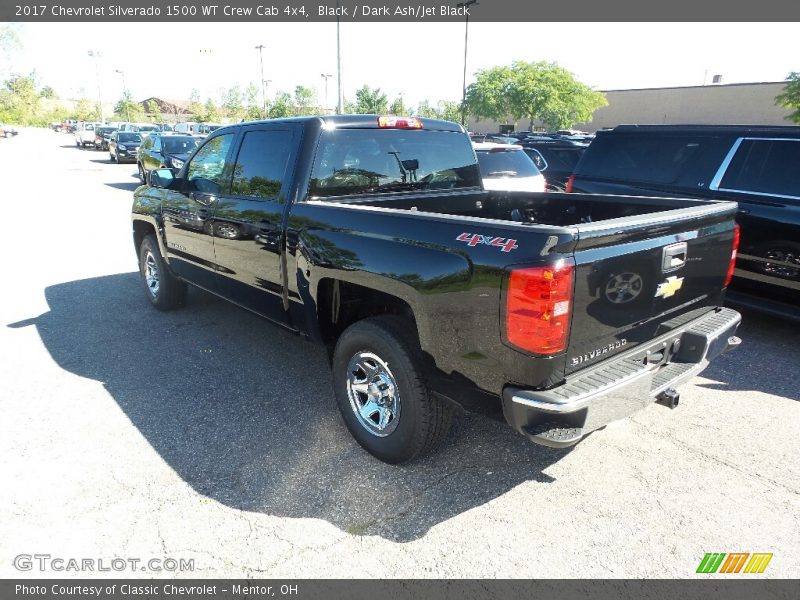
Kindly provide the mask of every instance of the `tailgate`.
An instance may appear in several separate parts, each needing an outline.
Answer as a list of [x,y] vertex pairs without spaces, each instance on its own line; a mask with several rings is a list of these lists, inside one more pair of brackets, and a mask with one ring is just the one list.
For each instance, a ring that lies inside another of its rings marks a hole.
[[668,331],[722,304],[725,278],[731,257],[736,203],[712,202],[700,206],[650,214],[645,216],[611,220],[579,226],[579,240],[575,248],[576,263],[573,314],[569,344],[566,354],[566,375],[584,368]]

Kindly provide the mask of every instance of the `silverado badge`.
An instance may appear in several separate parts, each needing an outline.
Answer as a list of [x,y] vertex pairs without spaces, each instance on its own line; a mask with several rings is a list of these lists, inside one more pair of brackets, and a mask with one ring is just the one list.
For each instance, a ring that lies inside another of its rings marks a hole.
[[654,297],[659,297],[668,298],[673,296],[682,286],[684,278],[682,277],[671,276],[664,282],[659,284]]

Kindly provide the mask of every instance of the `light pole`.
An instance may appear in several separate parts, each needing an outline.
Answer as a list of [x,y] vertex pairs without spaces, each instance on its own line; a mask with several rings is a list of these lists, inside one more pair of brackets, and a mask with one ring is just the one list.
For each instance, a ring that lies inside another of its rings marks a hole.
[[337,0],[336,7],[336,33],[337,55],[337,79],[338,89],[337,112],[339,114],[344,114],[343,86],[342,81],[342,65],[340,41],[340,23],[339,10],[340,2]]
[[254,47],[259,51],[260,63],[260,69],[261,75],[260,79],[262,83],[262,89],[263,103],[262,108],[263,114],[263,118],[267,118],[266,109],[266,93],[264,76],[263,61],[263,49],[266,47],[262,44]]
[[125,81],[125,74],[123,70],[115,69],[116,73],[120,74],[122,78],[123,88],[123,102],[125,103],[126,117],[127,121],[130,122],[130,115],[129,110],[130,112],[129,101],[127,97],[126,98],[126,93],[127,89]]
[[328,105],[328,79],[333,75],[324,73],[320,75],[324,80],[324,98],[323,113],[327,115]]
[[88,50],[88,56],[93,57],[95,61],[96,78],[97,84],[99,105],[100,115],[100,121],[104,123],[104,115],[100,82],[99,69],[99,60],[101,56],[101,52],[94,50]]
[[465,31],[464,54],[463,79],[462,92],[462,99],[461,116],[462,126],[466,127],[466,84],[467,62],[468,36],[469,7],[478,3],[477,0],[468,0],[455,5],[459,8],[463,7],[465,10]]

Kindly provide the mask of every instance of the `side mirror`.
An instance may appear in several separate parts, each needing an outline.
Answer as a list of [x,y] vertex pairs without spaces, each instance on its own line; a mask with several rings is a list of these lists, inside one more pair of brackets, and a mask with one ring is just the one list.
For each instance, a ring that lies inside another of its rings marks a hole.
[[169,188],[175,178],[171,169],[159,169],[152,171],[149,175],[149,182],[151,186],[159,188]]

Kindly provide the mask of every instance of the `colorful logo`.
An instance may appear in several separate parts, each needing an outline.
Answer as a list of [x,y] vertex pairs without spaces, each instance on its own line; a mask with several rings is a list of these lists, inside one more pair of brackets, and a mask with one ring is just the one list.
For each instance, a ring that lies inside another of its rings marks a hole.
[[696,572],[707,574],[724,573],[728,574],[735,573],[743,573],[748,574],[763,573],[774,555],[770,553],[706,553],[704,557],[697,568]]
[[486,236],[478,234],[466,233],[466,232],[459,235],[456,239],[457,241],[466,242],[469,246],[474,247],[480,244],[492,246],[500,248],[502,252],[509,252],[519,247],[516,239],[509,239],[500,237]]

